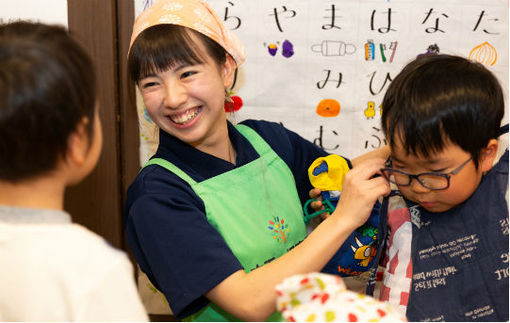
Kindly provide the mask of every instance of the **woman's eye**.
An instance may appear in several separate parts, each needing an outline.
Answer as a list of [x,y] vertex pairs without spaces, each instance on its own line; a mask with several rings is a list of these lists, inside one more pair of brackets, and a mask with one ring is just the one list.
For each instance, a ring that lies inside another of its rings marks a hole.
[[142,84],[142,88],[144,89],[155,86],[158,84],[155,82],[147,82]]
[[181,78],[185,78],[193,75],[197,73],[194,71],[185,71],[187,72],[183,72],[181,75]]

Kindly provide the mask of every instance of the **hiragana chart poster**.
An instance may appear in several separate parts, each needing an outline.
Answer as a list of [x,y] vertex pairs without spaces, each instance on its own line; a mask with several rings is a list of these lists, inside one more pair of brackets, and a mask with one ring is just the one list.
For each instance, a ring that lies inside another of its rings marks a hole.
[[[231,115],[234,123],[249,118],[279,122],[329,152],[353,157],[379,147],[386,142],[380,128],[381,103],[384,93],[391,81],[406,63],[420,54],[430,51],[464,56],[482,63],[496,74],[508,97],[508,0],[429,0],[425,1],[393,0],[256,0],[208,0],[225,23],[245,44],[247,60],[240,68],[232,93],[242,99],[243,105]],[[151,155],[157,142],[157,132],[139,99],[138,105],[141,128],[141,163]],[[136,15],[152,4],[153,0],[135,0]],[[508,118],[508,108],[505,123]]]

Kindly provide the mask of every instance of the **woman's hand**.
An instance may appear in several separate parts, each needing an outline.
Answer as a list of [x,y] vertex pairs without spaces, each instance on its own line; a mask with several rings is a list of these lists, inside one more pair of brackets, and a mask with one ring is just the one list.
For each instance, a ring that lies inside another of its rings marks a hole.
[[377,199],[390,193],[390,188],[388,182],[381,176],[375,176],[380,174],[380,169],[384,167],[385,159],[373,158],[362,162],[353,168],[345,175],[342,193],[336,209],[333,213],[339,217],[354,229],[358,228],[366,222],[370,214]]
[[[205,296],[213,302],[238,318],[249,321],[264,321],[276,308],[276,299],[275,286],[287,277],[298,274],[320,271],[336,252],[354,230],[365,223],[378,197],[390,192],[389,186],[383,177],[372,178],[383,167],[384,159],[377,159],[364,162],[350,170],[345,177],[342,191],[338,205],[334,212],[330,215],[307,236],[302,242],[280,257],[248,273],[243,270],[234,273],[210,290]],[[318,211],[323,208],[319,189],[312,189],[309,194],[311,198],[320,200],[309,204]]]
[[[310,190],[309,194],[310,198],[315,200],[317,200],[310,203],[309,206],[314,212],[322,210],[326,209],[325,208],[322,202],[322,197],[321,193],[322,191],[318,188],[314,188]],[[315,227],[319,224],[325,219],[330,216],[330,212],[325,212],[321,214],[317,216],[316,216],[310,220],[310,226]]]

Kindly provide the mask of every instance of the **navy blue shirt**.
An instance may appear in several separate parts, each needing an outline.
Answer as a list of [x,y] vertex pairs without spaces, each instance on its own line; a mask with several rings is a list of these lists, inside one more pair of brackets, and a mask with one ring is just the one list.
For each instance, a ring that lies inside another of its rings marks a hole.
[[[207,221],[204,204],[187,183],[174,174],[163,168],[156,165],[150,165],[141,171],[129,188],[124,217],[128,243],[138,263],[154,285],[165,294],[175,316],[182,319],[196,312],[207,305],[208,301],[203,295],[233,273],[243,268],[221,236]],[[229,136],[236,151],[236,165],[202,152],[160,130],[160,144],[154,157],[163,158],[171,162],[195,180],[199,182],[229,171],[246,164],[258,158],[258,154],[248,141],[229,122],[228,126]],[[300,199],[303,204],[309,197],[311,187],[306,170],[316,158],[328,155],[325,151],[277,123],[253,120],[241,122],[256,131],[288,166],[293,174]]]

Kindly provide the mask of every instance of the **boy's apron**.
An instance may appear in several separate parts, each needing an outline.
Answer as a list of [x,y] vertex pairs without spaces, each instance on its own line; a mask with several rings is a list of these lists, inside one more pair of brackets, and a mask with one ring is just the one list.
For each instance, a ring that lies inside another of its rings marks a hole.
[[508,151],[506,151],[495,170],[485,176],[477,190],[466,202],[445,213],[437,215],[420,208],[411,214],[412,228],[412,240],[411,251],[413,271],[412,283],[406,317],[411,321],[441,320],[446,321],[508,321],[509,288],[508,271],[509,256],[508,242],[508,207],[505,197],[508,185]]
[[[208,222],[219,232],[242,265],[247,273],[256,268],[268,263],[284,254],[303,240],[306,236],[305,224],[303,219],[303,215],[293,176],[287,165],[253,129],[243,125],[236,125],[236,129],[247,138],[260,156],[254,161],[233,170],[198,183],[173,164],[163,159],[151,159],[147,164],[157,164],[167,169],[188,183],[194,191],[204,202]],[[211,302],[205,308],[184,319],[188,321],[237,321],[237,319]]]
[[[508,149],[498,163],[484,179],[475,193],[464,203],[442,214],[434,214],[405,202],[401,196],[393,196],[385,199],[382,206],[380,231],[387,232],[388,216],[405,208],[409,210],[412,226],[411,256],[412,260],[412,281],[406,315],[409,321],[508,321],[509,288],[508,271],[509,258],[508,249],[508,206],[505,197],[508,193]],[[372,294],[376,268],[374,268],[367,293]],[[378,257],[382,254],[385,243],[379,244]],[[392,199],[401,199],[400,203],[391,203]]]

